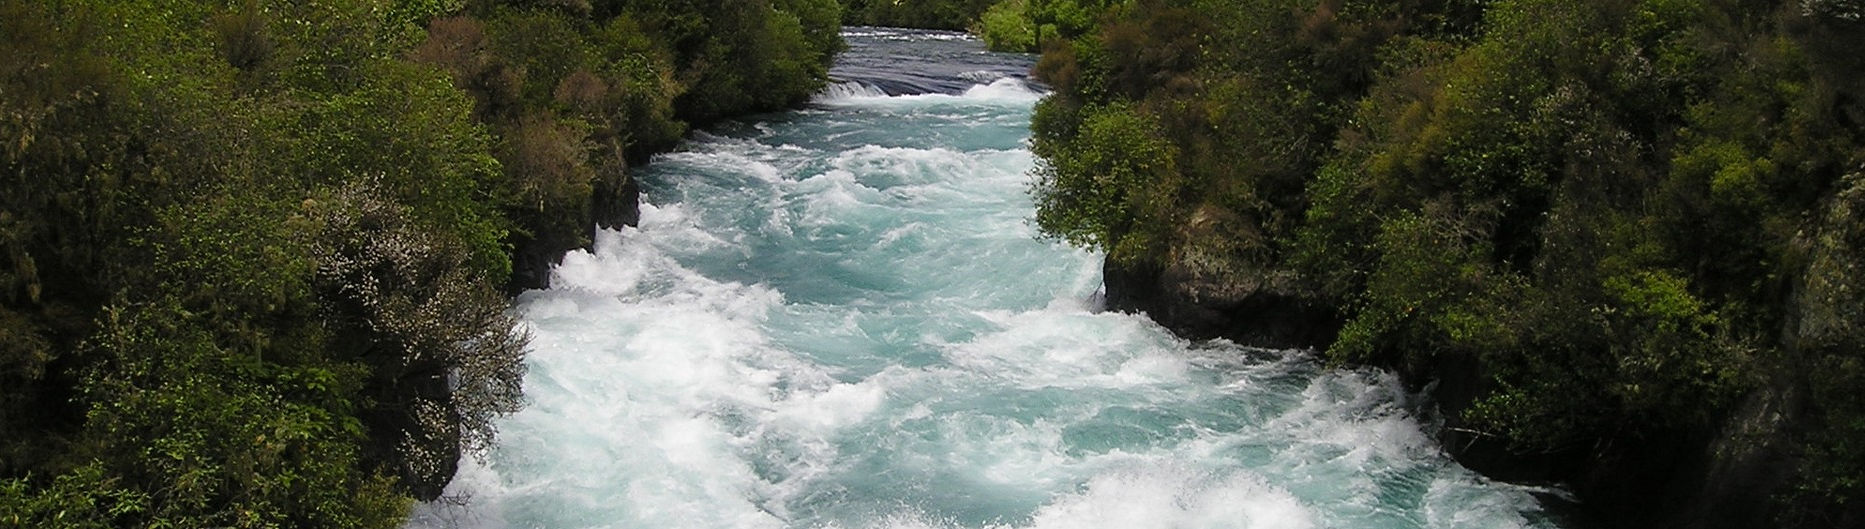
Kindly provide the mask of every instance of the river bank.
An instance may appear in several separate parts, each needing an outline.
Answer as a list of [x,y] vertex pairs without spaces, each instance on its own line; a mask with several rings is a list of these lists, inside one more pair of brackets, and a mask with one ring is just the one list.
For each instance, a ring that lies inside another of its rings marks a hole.
[[[750,118],[710,129],[638,171],[645,198],[640,227],[601,232],[595,247],[566,256],[550,288],[521,295],[517,311],[537,343],[526,385],[534,404],[499,424],[503,442],[479,461],[468,461],[448,493],[469,503],[424,505],[417,527],[872,527],[876,528],[1559,527],[1535,497],[1546,490],[1489,482],[1447,460],[1425,434],[1426,419],[1395,376],[1372,369],[1327,370],[1311,353],[1182,340],[1143,317],[1099,310],[1100,256],[1037,237],[1030,223],[1028,117],[1041,95],[1019,79],[1033,57],[985,53],[978,42],[954,33],[860,27],[844,33],[851,47],[834,76],[846,83],[799,110]],[[954,87],[932,93],[890,93],[882,88],[917,83]],[[901,70],[856,70],[870,64],[903,64]]]
[[1865,455],[1855,444],[1864,411],[1859,313],[1835,307],[1856,301],[1859,273],[1838,263],[1859,260],[1856,227],[1865,111],[1858,55],[1859,17],[1836,4],[1584,4],[1532,1],[1500,4],[1406,4],[1147,3],[1101,20],[1100,31],[1047,49],[1037,75],[1057,89],[1033,117],[1039,168],[1037,221],[1047,234],[1108,253],[1108,299],[1193,335],[1317,347],[1335,364],[1383,366],[1432,391],[1445,414],[1444,442],[1467,463],[1501,478],[1568,481],[1601,525],[1633,527],[1852,526],[1859,522]]
[[392,527],[402,522],[414,501],[438,496],[462,457],[495,442],[494,419],[522,408],[527,335],[515,325],[505,293],[541,283],[563,251],[588,245],[594,224],[627,224],[633,215],[628,163],[669,147],[692,125],[800,104],[822,87],[839,41],[839,5],[832,0],[731,3],[333,0],[314,2],[0,0],[0,163],[0,524],[56,528],[143,527]]

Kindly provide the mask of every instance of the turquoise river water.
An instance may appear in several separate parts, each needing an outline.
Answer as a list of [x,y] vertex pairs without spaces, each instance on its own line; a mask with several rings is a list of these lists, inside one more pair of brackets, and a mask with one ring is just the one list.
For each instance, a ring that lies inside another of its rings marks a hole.
[[1535,498],[1560,492],[1488,481],[1450,461],[1432,440],[1423,406],[1387,372],[1325,369],[1311,352],[1266,350],[1178,339],[1143,316],[1097,311],[1100,256],[1040,238],[1030,223],[1028,120],[1040,93],[1020,80],[1030,58],[986,53],[959,34],[854,28],[835,85],[807,108],[712,129],[638,173],[645,190],[641,227],[599,232],[592,250],[567,255],[548,289],[521,295],[516,309],[534,337],[524,410],[501,421],[498,446],[465,459],[446,500],[419,507],[410,527],[523,528],[1112,528],[1496,528],[1556,526]]

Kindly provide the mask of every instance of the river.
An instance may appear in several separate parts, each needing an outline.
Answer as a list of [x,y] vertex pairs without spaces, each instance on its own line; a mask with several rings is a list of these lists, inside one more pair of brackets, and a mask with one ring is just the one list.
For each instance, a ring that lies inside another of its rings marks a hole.
[[807,108],[713,128],[638,172],[645,194],[641,227],[599,233],[592,250],[567,255],[548,289],[522,295],[516,309],[533,336],[526,409],[499,422],[499,445],[465,461],[445,501],[419,506],[411,527],[526,528],[1464,528],[1555,527],[1536,497],[1560,492],[1485,480],[1448,459],[1429,434],[1430,416],[1390,373],[1364,369],[1326,370],[1313,353],[1181,340],[1142,316],[1098,311],[1100,256],[1038,237],[1030,221],[1028,119],[1041,94],[1022,79],[1030,57],[982,52],[980,43],[955,33],[853,28],[833,86]]

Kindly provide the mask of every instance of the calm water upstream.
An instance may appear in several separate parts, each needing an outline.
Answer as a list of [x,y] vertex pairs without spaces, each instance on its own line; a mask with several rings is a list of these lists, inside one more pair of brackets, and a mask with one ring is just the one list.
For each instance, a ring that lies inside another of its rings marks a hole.
[[1178,339],[1143,317],[1096,311],[1099,256],[1038,238],[1030,223],[1028,119],[1039,94],[1020,80],[1031,58],[988,53],[960,34],[851,28],[837,84],[806,109],[714,129],[638,174],[646,188],[642,227],[599,234],[593,250],[567,255],[549,289],[523,295],[517,309],[535,337],[526,384],[529,407],[501,422],[500,444],[482,458],[467,458],[449,493],[469,501],[421,506],[412,527],[560,528],[1465,528],[1552,527],[1531,489],[1484,480],[1449,460],[1432,441],[1416,400],[1389,374],[1368,370],[1326,371],[1309,352],[1260,350]]

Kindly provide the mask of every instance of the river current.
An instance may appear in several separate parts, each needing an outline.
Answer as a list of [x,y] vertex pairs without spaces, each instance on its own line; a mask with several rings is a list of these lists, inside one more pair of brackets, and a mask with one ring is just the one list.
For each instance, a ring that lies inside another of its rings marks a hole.
[[501,420],[498,446],[465,459],[445,501],[419,506],[410,527],[523,528],[1082,528],[1466,528],[1555,527],[1536,497],[1559,492],[1488,481],[1449,460],[1431,438],[1425,407],[1388,372],[1325,369],[1313,352],[1267,350],[1179,339],[1143,316],[1099,311],[1100,256],[1039,237],[1031,224],[1029,118],[1041,92],[1022,79],[1032,58],[983,52],[978,42],[957,33],[851,28],[835,84],[806,108],[713,128],[637,173],[645,192],[641,227],[599,232],[592,250],[570,253],[554,272],[551,288],[521,295],[516,310],[533,337],[524,410]]

